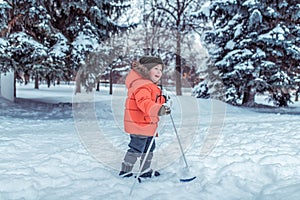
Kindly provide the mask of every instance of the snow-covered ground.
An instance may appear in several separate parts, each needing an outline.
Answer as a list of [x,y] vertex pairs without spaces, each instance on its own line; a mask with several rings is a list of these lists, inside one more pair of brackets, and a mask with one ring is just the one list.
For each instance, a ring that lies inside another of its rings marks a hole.
[[[122,131],[122,115],[125,89],[117,86],[113,96],[108,95],[108,88],[102,87],[99,93],[73,95],[73,85],[59,85],[48,88],[43,84],[38,91],[31,85],[18,85],[17,92],[18,99],[13,103],[0,98],[0,199],[190,199],[273,199],[282,199],[297,200],[300,195],[300,142],[299,103],[292,104],[290,108],[273,109],[269,108],[255,109],[236,107],[208,99],[196,99],[188,95],[174,99],[173,116],[183,143],[190,170],[185,169],[171,124],[168,116],[162,119],[153,166],[161,172],[161,176],[136,184],[130,196],[129,194],[135,179],[118,177],[118,169],[127,148],[128,136]],[[185,172],[198,177],[194,181],[186,183],[178,182]],[[263,97],[258,97],[257,101],[263,102]]]

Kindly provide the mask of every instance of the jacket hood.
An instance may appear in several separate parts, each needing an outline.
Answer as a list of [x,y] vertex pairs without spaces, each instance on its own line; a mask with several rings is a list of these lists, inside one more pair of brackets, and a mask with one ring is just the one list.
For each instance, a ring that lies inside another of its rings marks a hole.
[[139,67],[132,69],[127,76],[125,82],[126,87],[129,88],[134,87],[135,89],[142,86],[153,82],[148,79],[147,76],[148,73],[147,73],[142,69]]

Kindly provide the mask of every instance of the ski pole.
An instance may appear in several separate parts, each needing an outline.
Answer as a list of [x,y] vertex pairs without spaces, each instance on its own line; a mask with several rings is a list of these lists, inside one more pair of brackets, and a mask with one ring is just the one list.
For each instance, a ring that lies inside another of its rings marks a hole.
[[[182,155],[186,166],[186,168],[189,172],[189,166],[188,166],[186,158],[182,147],[181,143],[176,127],[171,113],[170,112],[170,117],[172,122],[175,133],[179,144]],[[183,182],[189,182],[195,179],[197,177],[195,176],[191,176],[193,177],[185,178],[181,178],[180,181]]]
[[138,172],[135,179],[130,191],[130,195],[132,194],[133,190],[135,187],[136,183],[139,179],[140,176],[142,172],[142,170],[144,166],[148,156],[153,145],[154,144],[155,136],[153,136],[151,140],[150,144],[147,150],[144,158],[142,163],[141,164]]
[[174,130],[177,138],[177,140],[179,144],[182,155],[186,166],[187,169],[188,167],[188,166],[184,151],[183,150],[181,142],[176,128],[173,118],[171,113],[170,112],[170,116]]

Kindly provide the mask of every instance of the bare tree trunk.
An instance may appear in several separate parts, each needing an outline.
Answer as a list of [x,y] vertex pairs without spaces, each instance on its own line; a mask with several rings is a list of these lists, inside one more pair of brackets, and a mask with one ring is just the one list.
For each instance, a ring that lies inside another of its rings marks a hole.
[[113,93],[113,81],[112,83],[113,79],[113,72],[112,74],[113,70],[111,68],[110,73],[110,82],[109,80],[110,84],[109,82],[110,86],[109,94],[112,95]]
[[35,72],[35,84],[34,89],[39,89],[39,77],[37,72]]
[[82,68],[81,70],[80,68],[76,75],[75,80],[76,87],[75,90],[75,94],[80,93],[81,93],[81,76],[83,72]]
[[243,99],[242,104],[242,105],[253,106],[255,102],[254,103],[255,99],[255,94],[252,90],[252,88],[253,87],[249,86],[247,88],[246,86],[246,91],[244,91]]
[[97,80],[97,84],[96,91],[100,91],[100,80]]
[[181,71],[181,37],[179,32],[177,32],[176,39],[176,62],[175,73],[176,89],[176,94],[178,95],[182,95],[182,88]]
[[16,82],[17,76],[17,72],[14,72],[14,96],[16,99]]
[[298,99],[300,91],[300,87],[299,85],[295,95],[295,101],[298,101]]

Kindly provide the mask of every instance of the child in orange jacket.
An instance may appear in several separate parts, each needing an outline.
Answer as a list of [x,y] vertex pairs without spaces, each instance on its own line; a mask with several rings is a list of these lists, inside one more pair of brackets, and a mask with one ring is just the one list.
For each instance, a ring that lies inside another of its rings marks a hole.
[[154,149],[155,149],[155,141],[151,147],[150,152],[146,158],[145,155],[150,145],[152,138],[156,135],[156,131],[158,124],[159,116],[169,114],[170,112],[170,108],[164,105],[166,99],[161,95],[161,90],[157,85],[162,76],[164,65],[160,57],[144,56],[138,62],[134,63],[132,69],[127,76],[125,82],[128,91],[125,105],[124,124],[125,131],[130,134],[130,140],[129,147],[124,158],[119,175],[123,177],[129,177],[133,175],[132,170],[137,158],[141,157],[140,163],[142,163],[144,159],[146,159],[141,173],[140,177],[151,177],[153,173],[158,176],[158,172],[154,172],[150,167]]

